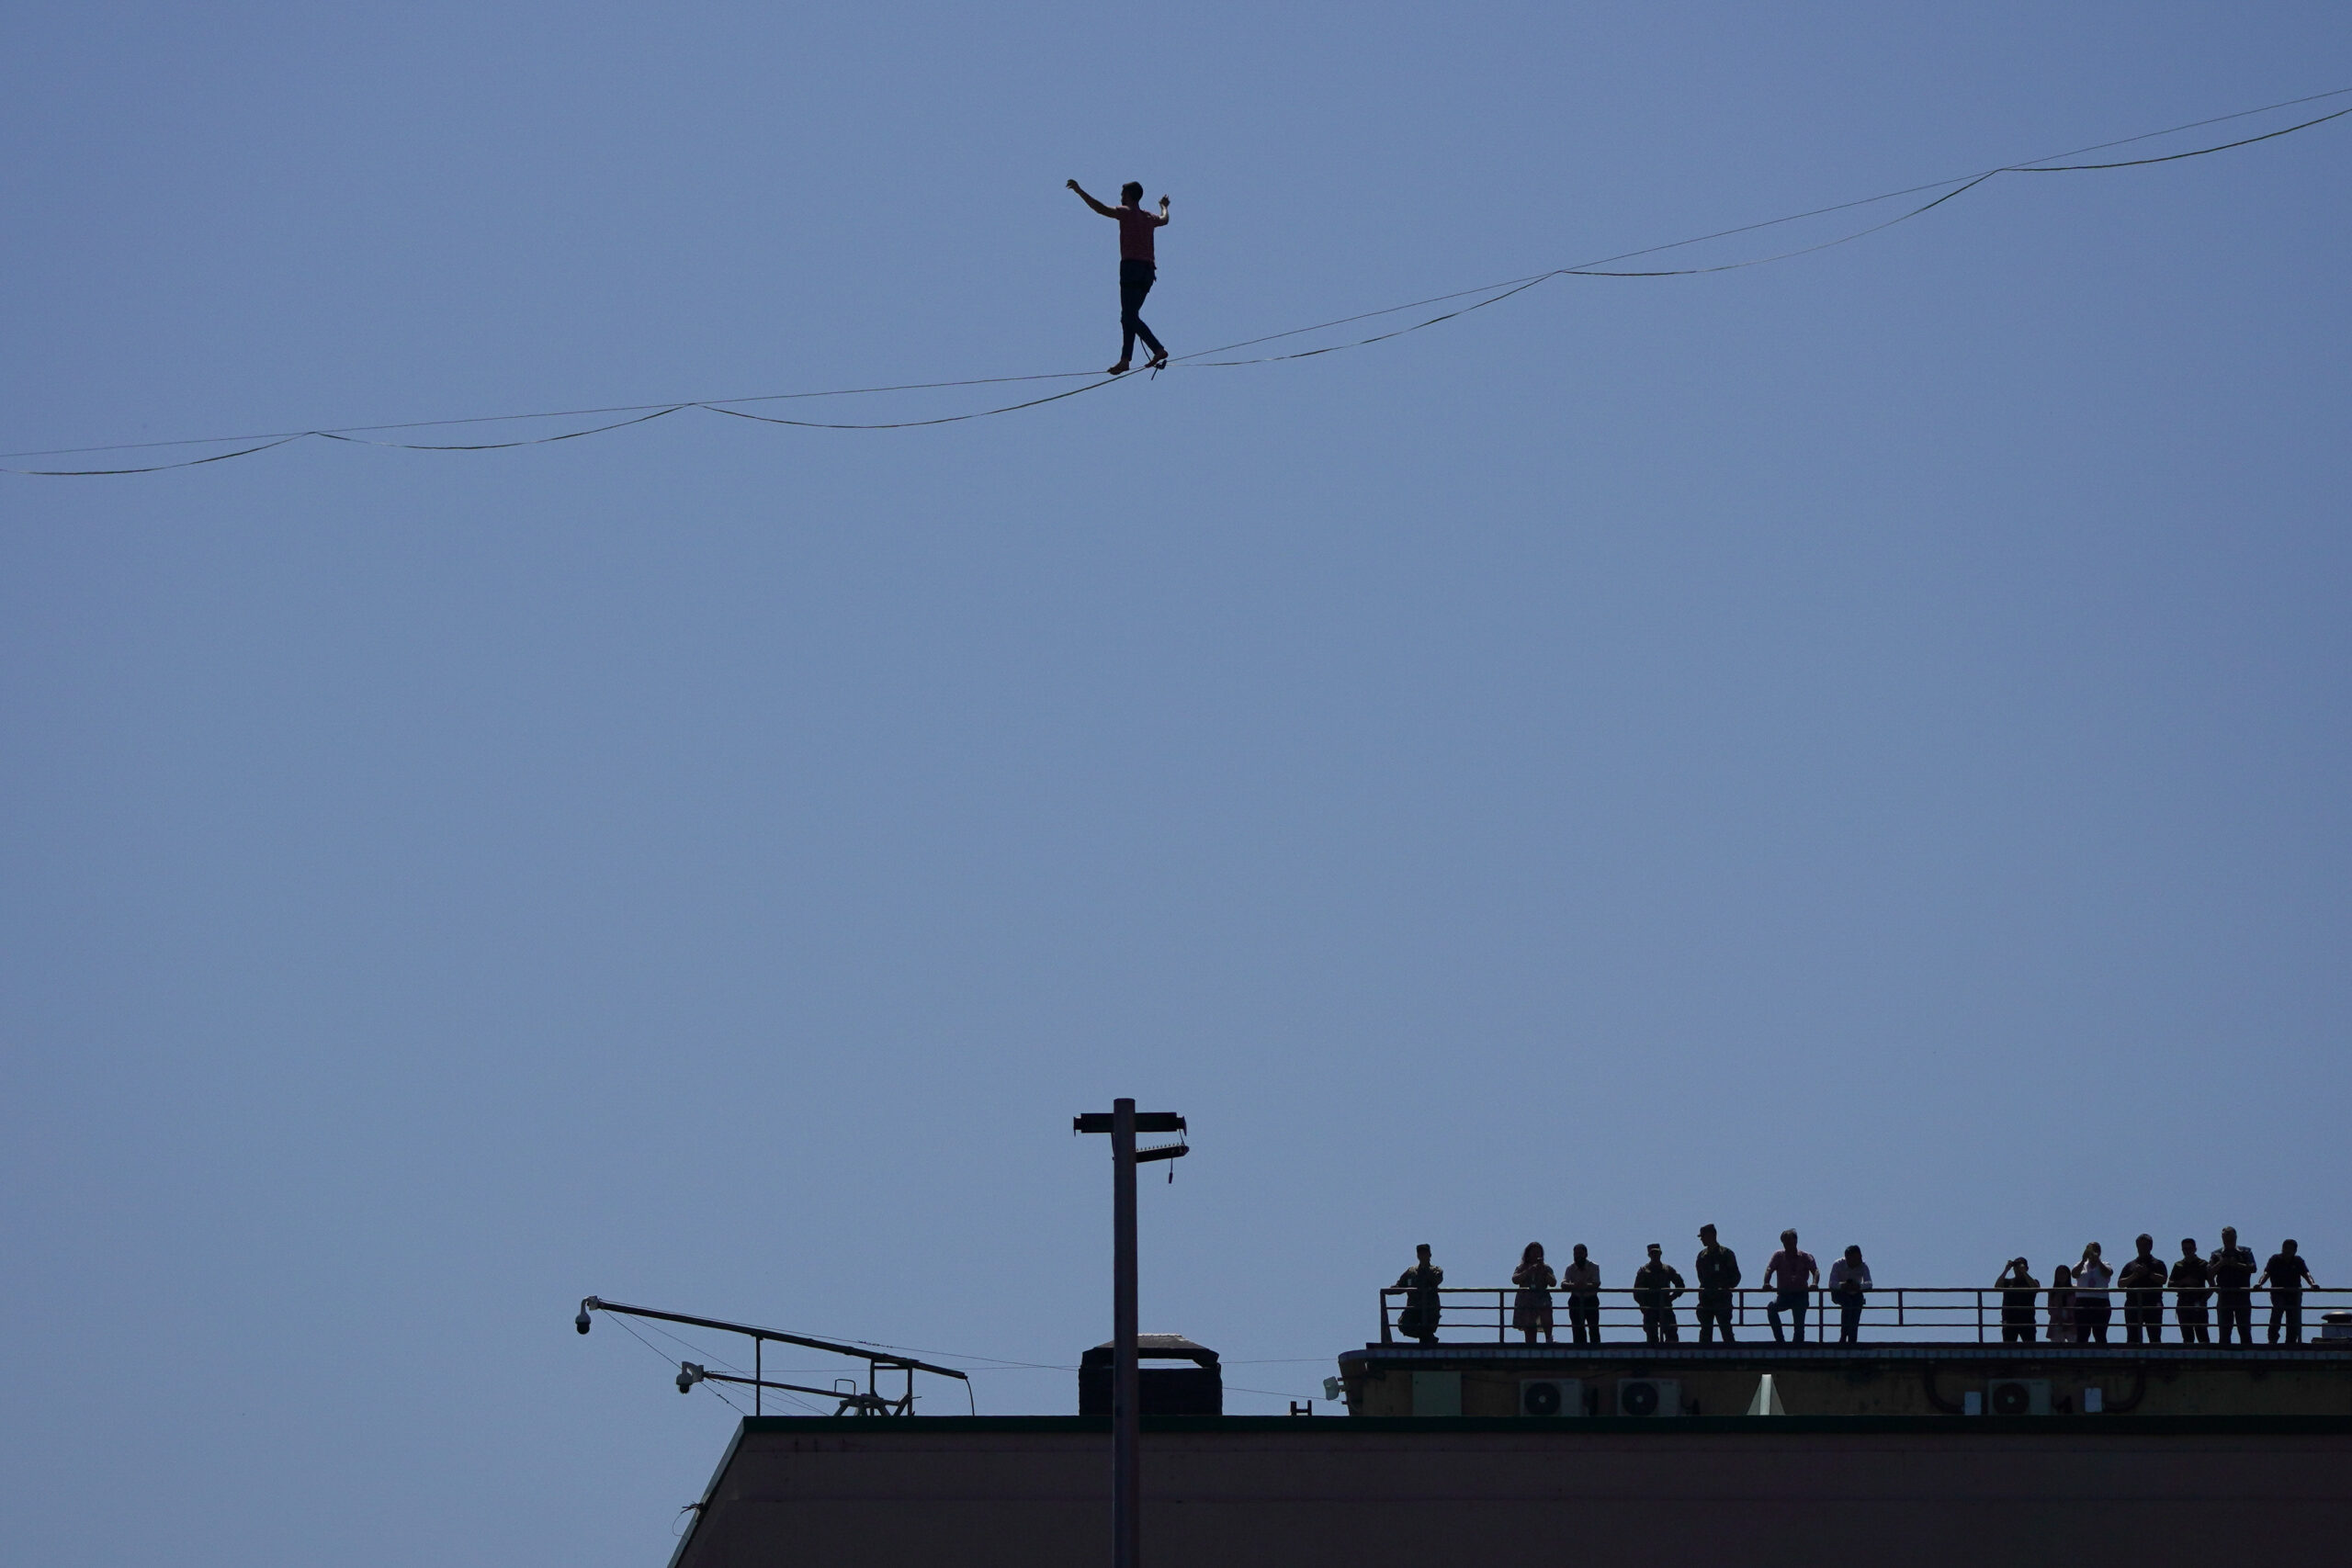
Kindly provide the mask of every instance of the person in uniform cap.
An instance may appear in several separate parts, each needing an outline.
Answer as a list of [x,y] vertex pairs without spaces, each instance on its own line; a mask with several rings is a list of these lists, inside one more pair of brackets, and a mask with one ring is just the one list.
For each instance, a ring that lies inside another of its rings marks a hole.
[[1716,1225],[1708,1223],[1701,1227],[1697,1235],[1703,1244],[1695,1259],[1694,1272],[1698,1287],[1697,1308],[1700,1343],[1711,1343],[1716,1328],[1720,1327],[1723,1343],[1734,1343],[1733,1318],[1734,1293],[1741,1282],[1741,1272],[1735,1251],[1718,1242]]
[[1647,1246],[1648,1260],[1634,1275],[1634,1302],[1641,1311],[1645,1339],[1652,1343],[1679,1341],[1679,1329],[1672,1303],[1687,1290],[1682,1277],[1663,1260],[1661,1244],[1652,1243]]

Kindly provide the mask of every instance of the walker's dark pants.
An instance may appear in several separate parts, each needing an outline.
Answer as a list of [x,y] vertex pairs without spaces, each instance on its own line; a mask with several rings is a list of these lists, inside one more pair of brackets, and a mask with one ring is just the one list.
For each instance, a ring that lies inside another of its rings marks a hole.
[[1651,1343],[1679,1341],[1679,1330],[1675,1311],[1670,1307],[1645,1307],[1641,1308],[1645,1339]]
[[2279,1341],[2282,1324],[2286,1330],[2286,1343],[2296,1344],[2302,1343],[2301,1290],[2290,1292],[2272,1291],[2270,1314],[2267,1327],[2267,1338],[2272,1344]]
[[1568,1306],[1573,1343],[1581,1345],[1600,1343],[1599,1332],[1600,1303],[1597,1298],[1588,1299],[1571,1297]]
[[1156,278],[1156,265],[1149,261],[1123,259],[1120,265],[1123,340],[1121,362],[1131,362],[1135,342],[1139,335],[1155,357],[1163,357],[1167,352],[1140,317],[1140,309]]
[[1784,1338],[1781,1314],[1784,1308],[1792,1310],[1794,1338],[1797,1343],[1804,1343],[1804,1325],[1808,1303],[1808,1291],[1804,1288],[1792,1289],[1784,1288],[1778,1292],[1776,1298],[1767,1310],[1774,1340],[1781,1343]]
[[2202,1305],[2178,1305],[2176,1310],[2183,1343],[2211,1343],[2208,1309]]
[[2157,1344],[2162,1342],[2163,1310],[2161,1306],[2132,1305],[2127,1303],[2124,1311],[2128,1344],[2142,1344],[2143,1328],[2147,1344]]
[[2036,1322],[2032,1309],[2004,1307],[2002,1318],[2002,1339],[2004,1343],[2034,1343],[2036,1338]]
[[1718,1298],[1703,1291],[1699,1297],[1697,1310],[1700,1342],[1710,1343],[1716,1326],[1720,1326],[1723,1343],[1735,1343],[1733,1328],[1733,1308],[1728,1292]]
[[2219,1314],[2220,1342],[2225,1346],[2229,1344],[2233,1324],[2241,1344],[2251,1348],[2251,1292],[2236,1291],[2217,1292]]
[[2076,1318],[2079,1340],[2086,1343],[2107,1343],[2113,1311],[2112,1303],[2086,1303],[2077,1308]]
[[1841,1315],[1838,1342],[1842,1344],[1858,1343],[1859,1328],[1865,1303],[1865,1298],[1857,1298],[1839,1301]]

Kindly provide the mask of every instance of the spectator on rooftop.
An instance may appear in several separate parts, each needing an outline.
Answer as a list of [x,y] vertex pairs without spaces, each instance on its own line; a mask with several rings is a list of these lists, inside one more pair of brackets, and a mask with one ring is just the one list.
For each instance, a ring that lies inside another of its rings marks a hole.
[[1400,1275],[1396,1288],[1408,1292],[1405,1306],[1397,1316],[1397,1332],[1426,1346],[1434,1346],[1442,1309],[1440,1292],[1444,1272],[1432,1262],[1432,1251],[1429,1243],[1417,1246],[1417,1263]]
[[2169,1282],[2176,1292],[2176,1313],[2184,1344],[2211,1344],[2208,1304],[2211,1274],[2208,1261],[2199,1255],[2198,1243],[2191,1237],[2181,1241],[2181,1258],[2170,1269]]
[[1544,1341],[1553,1342],[1555,1330],[1551,1293],[1555,1282],[1555,1273],[1545,1261],[1544,1248],[1539,1242],[1530,1242],[1523,1250],[1521,1261],[1511,1276],[1512,1283],[1518,1287],[1513,1304],[1513,1326],[1522,1331],[1528,1343],[1534,1344],[1539,1329]]
[[2166,1267],[2153,1253],[2153,1236],[2144,1233],[2136,1237],[2137,1256],[2126,1263],[2118,1277],[2125,1291],[2124,1314],[2128,1344],[2141,1345],[2144,1331],[2146,1344],[2161,1344],[2163,1315],[2163,1290],[2167,1279]]
[[2233,1325],[2241,1346],[2251,1347],[2252,1282],[2256,1271],[2256,1259],[2253,1250],[2237,1246],[2237,1230],[2224,1226],[2221,1233],[2221,1244],[2211,1256],[2210,1265],[2219,1315],[2220,1344],[2229,1345]]
[[1867,1293],[1873,1286],[1869,1269],[1859,1246],[1850,1245],[1845,1248],[1843,1257],[1833,1263],[1828,1276],[1829,1298],[1839,1305],[1841,1312],[1838,1344],[1858,1344],[1859,1328]]
[[2301,1344],[2302,1332],[2301,1299],[2304,1284],[2318,1288],[2306,1261],[2299,1254],[2297,1242],[2290,1238],[2281,1243],[2281,1251],[2269,1259],[2258,1284],[2267,1283],[2270,1288],[2271,1307],[2267,1327],[2268,1343],[2279,1343],[2282,1325],[2286,1328],[2286,1344]]
[[2040,1281],[2030,1274],[2028,1259],[2021,1256],[2011,1259],[1993,1283],[2002,1292],[2002,1342],[2032,1344],[2036,1337],[2036,1311]]
[[2071,1270],[2067,1266],[2060,1265],[2054,1268],[2050,1288],[2047,1293],[2048,1342],[2054,1345],[2074,1343],[2079,1336],[2075,1314],[2076,1293],[2073,1286]]
[[1724,1344],[1734,1343],[1733,1311],[1736,1292],[1742,1280],[1736,1252],[1719,1243],[1714,1224],[1702,1224],[1698,1234],[1703,1245],[1695,1260],[1694,1272],[1698,1287],[1697,1310],[1700,1343],[1711,1343],[1715,1330],[1719,1325]]
[[1573,1343],[1578,1345],[1600,1344],[1600,1289],[1602,1278],[1597,1265],[1589,1260],[1585,1244],[1574,1245],[1572,1262],[1562,1271],[1560,1283],[1568,1293],[1568,1308]]
[[2112,1315],[2112,1303],[2107,1288],[2113,1276],[2113,1270],[2104,1263],[2099,1242],[2086,1243],[2082,1257],[2073,1271],[2075,1286],[2075,1320],[2079,1342],[2107,1344]]
[[1781,1248],[1774,1253],[1764,1269],[1764,1284],[1776,1289],[1776,1295],[1767,1313],[1776,1343],[1783,1340],[1781,1313],[1786,1308],[1793,1312],[1795,1343],[1804,1343],[1804,1322],[1809,1298],[1808,1290],[1820,1284],[1820,1270],[1813,1256],[1797,1248],[1798,1234],[1793,1228],[1781,1232]]
[[1670,1343],[1679,1341],[1679,1330],[1673,1303],[1687,1290],[1682,1276],[1663,1260],[1661,1244],[1652,1243],[1647,1246],[1648,1260],[1636,1273],[1634,1280],[1635,1303],[1641,1311],[1645,1340],[1651,1343]]

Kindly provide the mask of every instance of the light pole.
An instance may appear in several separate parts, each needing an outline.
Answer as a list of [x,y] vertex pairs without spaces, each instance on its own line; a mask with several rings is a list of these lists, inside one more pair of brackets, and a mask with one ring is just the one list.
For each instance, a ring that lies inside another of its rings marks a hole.
[[1139,1376],[1137,1338],[1136,1166],[1139,1162],[1179,1157],[1189,1152],[1182,1143],[1137,1152],[1135,1142],[1137,1132],[1186,1132],[1185,1118],[1173,1112],[1137,1113],[1133,1099],[1116,1099],[1111,1113],[1085,1113],[1073,1119],[1074,1133],[1111,1134],[1114,1165],[1114,1319],[1112,1399],[1113,1439],[1114,1568],[1139,1568]]

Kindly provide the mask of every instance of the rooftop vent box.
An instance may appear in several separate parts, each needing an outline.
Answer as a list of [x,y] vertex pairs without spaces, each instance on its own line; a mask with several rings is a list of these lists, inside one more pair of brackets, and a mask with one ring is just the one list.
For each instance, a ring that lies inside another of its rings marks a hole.
[[[1138,1336],[1140,1407],[1141,1415],[1222,1415],[1222,1376],[1217,1353],[1176,1334],[1143,1334]],[[1079,1374],[1080,1416],[1109,1416],[1112,1413],[1113,1344],[1105,1343],[1082,1352]],[[1153,1365],[1155,1361],[1190,1363],[1183,1365]]]

